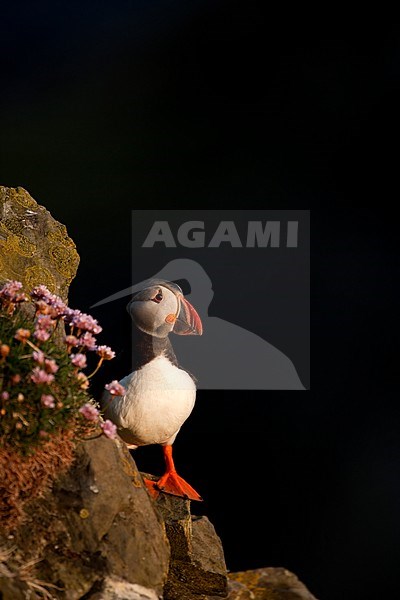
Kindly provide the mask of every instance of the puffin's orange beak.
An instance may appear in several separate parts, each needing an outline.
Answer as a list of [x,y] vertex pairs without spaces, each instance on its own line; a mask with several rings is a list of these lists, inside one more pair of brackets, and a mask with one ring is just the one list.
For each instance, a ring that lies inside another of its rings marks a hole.
[[203,331],[202,323],[200,317],[194,307],[183,296],[179,296],[180,306],[173,330],[173,332],[179,335],[202,335]]

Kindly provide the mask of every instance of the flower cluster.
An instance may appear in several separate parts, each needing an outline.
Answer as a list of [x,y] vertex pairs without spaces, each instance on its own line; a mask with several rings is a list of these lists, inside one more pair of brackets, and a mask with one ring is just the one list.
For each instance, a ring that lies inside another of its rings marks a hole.
[[[110,360],[115,357],[115,353],[108,346],[102,345],[98,346],[96,336],[103,330],[97,320],[91,316],[76,309],[71,309],[57,296],[51,293],[43,284],[34,288],[30,294],[35,303],[36,311],[34,337],[39,341],[47,341],[51,336],[57,325],[58,321],[62,320],[69,329],[69,333],[63,337],[72,364],[75,368],[78,376],[78,370],[86,368],[87,364],[86,351],[95,352],[100,357],[94,371],[88,376],[79,378],[85,390],[88,381],[98,370],[104,360]],[[73,348],[78,351],[72,353]]]
[[28,296],[22,292],[22,283],[17,281],[11,281],[4,284],[0,290],[0,300],[8,315],[9,314],[13,314],[17,305],[24,302],[28,301]]
[[[111,421],[103,420],[98,408],[88,392],[91,377],[96,373],[104,361],[113,359],[116,355],[108,346],[98,345],[96,337],[102,330],[96,319],[89,315],[68,307],[63,300],[51,292],[43,285],[36,286],[29,295],[23,293],[21,282],[11,281],[0,287],[0,443],[10,444],[23,451],[28,451],[32,447],[63,431],[73,431],[78,438],[98,432],[110,438],[116,437],[116,427]],[[124,394],[125,390],[115,381],[105,387],[113,394]],[[19,310],[20,304],[30,302],[33,306],[33,317],[26,316],[32,312]],[[94,360],[94,368],[90,374],[82,372]]]
[[126,392],[125,388],[117,381],[115,380],[108,384],[104,388],[112,395],[114,395],[123,396]]
[[78,332],[85,331],[94,334],[99,334],[102,330],[97,321],[93,317],[78,310],[68,309],[65,315],[65,322],[71,326],[71,328],[76,328]]

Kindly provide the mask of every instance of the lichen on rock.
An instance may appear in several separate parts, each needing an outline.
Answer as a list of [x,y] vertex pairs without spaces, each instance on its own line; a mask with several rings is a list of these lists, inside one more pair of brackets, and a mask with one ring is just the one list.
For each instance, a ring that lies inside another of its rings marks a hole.
[[29,290],[40,284],[46,285],[51,292],[56,293],[66,300],[69,286],[76,274],[79,263],[79,257],[74,243],[69,237],[65,226],[54,219],[46,208],[38,204],[25,189],[19,187],[11,189],[0,185],[0,281],[8,279],[21,281],[25,289]]
[[[230,583],[231,582],[228,600],[317,600],[301,581],[292,573],[286,569],[270,567],[239,572],[229,574]],[[248,591],[249,596],[245,595]]]

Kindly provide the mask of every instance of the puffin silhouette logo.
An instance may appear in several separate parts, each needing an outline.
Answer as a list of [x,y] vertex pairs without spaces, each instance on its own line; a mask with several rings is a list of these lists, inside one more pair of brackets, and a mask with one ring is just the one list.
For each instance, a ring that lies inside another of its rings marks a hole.
[[189,304],[195,308],[202,322],[202,335],[193,337],[189,335],[174,336],[172,345],[179,363],[196,378],[197,389],[254,390],[305,390],[292,360],[280,350],[257,334],[239,325],[217,316],[211,316],[208,311],[214,295],[212,281],[200,262],[185,258],[179,258],[168,262],[159,272],[149,279],[140,282],[102,300],[92,306],[96,307],[129,296],[160,282],[186,282],[190,287],[190,293],[184,296]]

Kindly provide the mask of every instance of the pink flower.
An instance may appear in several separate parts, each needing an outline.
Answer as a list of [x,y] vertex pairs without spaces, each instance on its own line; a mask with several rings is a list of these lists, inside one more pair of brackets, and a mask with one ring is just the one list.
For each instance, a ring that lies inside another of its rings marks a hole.
[[43,285],[39,285],[34,288],[30,293],[31,297],[35,300],[50,300],[53,295],[48,289],[47,287]]
[[79,345],[79,341],[77,337],[73,335],[69,335],[65,336],[64,340],[67,346],[71,347],[75,347]]
[[50,383],[54,381],[54,375],[47,372],[39,367],[35,367],[32,372],[31,377],[31,379],[34,383],[39,384]]
[[111,439],[115,439],[117,434],[117,429],[116,425],[109,420],[106,420],[105,422],[100,425],[102,429],[105,436]]
[[105,385],[105,389],[109,391],[111,395],[115,395],[122,396],[126,394],[126,390],[116,379],[109,384]]
[[95,350],[97,341],[95,337],[90,333],[86,331],[79,339],[79,344],[84,347],[91,351]]
[[72,322],[76,316],[78,316],[82,312],[77,309],[72,309],[69,307],[67,307],[65,313],[64,317],[64,321],[68,324],[73,324]]
[[95,407],[94,405],[90,403],[86,403],[86,404],[82,406],[79,410],[79,411],[87,420],[92,421],[97,421],[99,416],[99,412]]
[[0,355],[2,358],[6,358],[9,354],[10,353],[10,349],[9,345],[5,344],[0,344]]
[[5,283],[0,290],[0,296],[3,297],[10,299],[22,288],[22,283],[17,281],[8,281],[10,282]]
[[43,352],[41,351],[34,351],[32,354],[34,360],[40,364],[43,364],[45,360],[45,356]]
[[54,319],[52,319],[50,315],[46,314],[41,314],[37,316],[36,324],[36,328],[48,330],[52,330],[57,323]]
[[89,381],[87,377],[84,373],[80,372],[76,375],[77,380],[81,382],[80,385],[81,389],[85,389],[84,390],[88,389],[89,385],[90,385]]
[[87,359],[85,354],[79,353],[77,354],[71,354],[71,361],[73,365],[81,369],[86,367]]
[[29,330],[22,328],[18,328],[14,336],[14,338],[23,343],[25,343],[29,337],[30,337],[31,333]]
[[102,327],[98,323],[93,317],[78,310],[71,310],[67,312],[66,318],[66,322],[81,330],[87,331],[94,334],[98,334],[102,331]]
[[9,399],[9,393],[7,391],[3,391],[0,396],[1,399],[6,401],[7,400]]
[[88,331],[95,334],[99,333],[103,330],[95,319],[89,315],[82,313],[79,310],[77,315],[76,313],[72,320],[72,324],[79,329],[83,329],[84,331]]
[[110,347],[103,345],[102,346],[98,346],[96,350],[97,353],[102,359],[109,360],[113,359],[115,357],[115,353]]
[[52,319],[50,315],[40,314],[37,318],[35,326],[34,337],[40,341],[47,341],[49,338],[57,323],[56,320]]
[[68,310],[68,308],[61,298],[54,294],[52,294],[45,286],[41,285],[35,288],[31,293],[31,297],[36,301],[36,305],[37,311],[43,314],[50,314],[54,317],[62,316],[66,314]]
[[33,335],[39,341],[45,342],[46,341],[49,339],[51,334],[47,331],[42,329],[36,329]]
[[51,305],[53,309],[58,316],[62,316],[65,315],[68,309],[67,305],[62,301],[62,299],[57,296],[54,295],[51,300]]
[[0,290],[0,298],[12,303],[17,303],[27,301],[27,296],[23,293],[20,292],[22,287],[22,283],[17,281],[11,281],[4,284]]
[[46,314],[54,315],[55,312],[52,307],[47,304],[44,300],[39,300],[35,302],[36,306],[36,311],[41,314],[48,315]]
[[53,396],[49,394],[42,394],[41,398],[41,402],[44,407],[49,408],[54,408],[55,406],[55,400]]
[[38,314],[35,325],[34,337],[38,340],[43,342],[49,339],[54,329],[57,324],[57,321],[53,319],[50,315],[46,314]]
[[59,367],[54,359],[45,359],[44,364],[45,364],[45,368],[48,373],[55,373],[58,371]]

